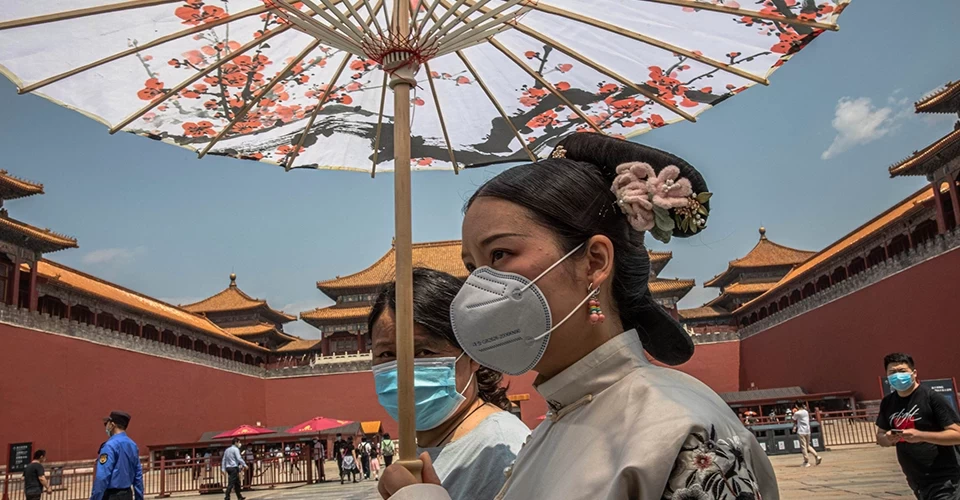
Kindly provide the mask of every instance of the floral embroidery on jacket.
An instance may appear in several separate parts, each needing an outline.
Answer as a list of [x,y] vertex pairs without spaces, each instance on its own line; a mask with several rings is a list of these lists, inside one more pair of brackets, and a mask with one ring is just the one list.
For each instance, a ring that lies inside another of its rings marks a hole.
[[704,433],[691,434],[682,447],[663,498],[671,500],[762,500],[755,476],[746,463],[741,439],[735,435],[722,439],[717,439],[715,427],[711,426],[709,436]]

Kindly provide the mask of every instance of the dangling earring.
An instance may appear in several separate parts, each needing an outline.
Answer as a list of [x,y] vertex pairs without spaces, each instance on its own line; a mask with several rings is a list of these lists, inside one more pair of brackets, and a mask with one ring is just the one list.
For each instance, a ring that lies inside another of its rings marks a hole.
[[[600,307],[599,296],[599,288],[592,290],[590,299],[588,303],[590,316],[589,317],[592,324],[604,323],[605,317]],[[588,288],[588,290],[593,289],[592,284]]]

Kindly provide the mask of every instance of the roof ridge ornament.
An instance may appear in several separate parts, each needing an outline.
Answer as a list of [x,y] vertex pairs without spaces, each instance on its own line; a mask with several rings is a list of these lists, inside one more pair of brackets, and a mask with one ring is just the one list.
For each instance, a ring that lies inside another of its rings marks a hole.
[[229,277],[230,279],[230,284],[229,286],[234,288],[238,285],[236,285],[236,280],[237,276],[235,273],[231,273]]
[[766,230],[764,226],[760,226],[759,230],[760,238],[761,240],[765,240],[767,239],[766,234]]

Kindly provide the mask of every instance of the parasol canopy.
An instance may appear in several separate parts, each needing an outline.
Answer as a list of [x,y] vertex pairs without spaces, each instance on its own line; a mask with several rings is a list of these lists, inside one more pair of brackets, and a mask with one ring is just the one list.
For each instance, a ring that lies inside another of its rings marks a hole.
[[[698,114],[758,83],[824,31],[837,29],[836,19],[850,0],[762,0],[750,4],[729,0],[51,0],[8,0],[0,11],[0,70],[25,93],[34,93],[91,117],[115,131],[129,132],[197,151],[297,168],[395,171],[396,310],[400,429],[401,442],[414,442],[412,273],[410,171],[535,159],[569,132],[580,131],[631,137],[679,120],[695,121]],[[400,461],[414,469],[415,447],[403,446]]]
[[234,429],[216,435],[211,439],[221,439],[269,434],[275,433],[276,431],[266,428],[248,425],[244,424]]
[[353,421],[347,420],[340,420],[318,416],[300,424],[287,429],[285,432],[289,434],[306,433],[320,433],[327,430],[332,429],[353,423]]
[[[116,131],[130,132],[209,154],[225,155],[286,166],[375,171],[393,171],[394,97],[381,64],[390,51],[405,49],[422,67],[410,77],[410,144],[413,170],[443,169],[531,159],[571,131],[589,131],[629,137],[678,121],[694,121],[700,113],[756,84],[767,84],[770,74],[823,31],[836,29],[837,17],[850,0],[768,0],[757,2],[726,0],[408,0],[314,0],[102,0],[46,1],[10,0],[0,12],[0,70],[25,92],[32,92],[80,112]],[[411,11],[409,39],[390,41],[395,3]]]

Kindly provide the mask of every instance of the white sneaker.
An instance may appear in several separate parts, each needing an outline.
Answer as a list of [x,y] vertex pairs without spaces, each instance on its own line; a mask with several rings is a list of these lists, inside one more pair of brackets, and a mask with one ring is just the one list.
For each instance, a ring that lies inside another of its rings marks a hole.
[[803,467],[809,467],[812,465],[808,462],[804,462],[803,465]]

